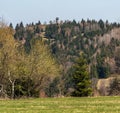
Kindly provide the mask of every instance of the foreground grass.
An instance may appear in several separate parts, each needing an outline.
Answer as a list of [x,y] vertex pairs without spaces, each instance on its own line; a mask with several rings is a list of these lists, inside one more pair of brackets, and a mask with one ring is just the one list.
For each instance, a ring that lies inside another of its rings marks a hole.
[[38,99],[34,99],[16,100],[0,100],[0,113],[120,113],[120,97],[93,97],[91,98],[52,98]]

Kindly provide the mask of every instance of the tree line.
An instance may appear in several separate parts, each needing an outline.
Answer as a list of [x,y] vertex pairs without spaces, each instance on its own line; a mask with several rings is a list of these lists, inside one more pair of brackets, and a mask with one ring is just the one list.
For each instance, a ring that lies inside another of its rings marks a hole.
[[[1,32],[0,36],[2,41],[3,38],[2,33],[6,37],[11,37],[11,40],[7,40],[10,38],[4,38],[8,41],[4,41],[0,44],[1,50],[1,56],[2,54],[1,61],[4,63],[1,63],[1,87],[0,85],[1,91],[0,95],[6,95],[12,98],[25,97],[23,96],[30,97],[39,97],[40,95],[53,97],[56,96],[63,96],[61,95],[70,96],[85,96],[92,95],[92,87],[93,83],[89,82],[94,79],[105,78],[109,77],[111,73],[117,73],[119,69],[119,61],[118,52],[114,51],[120,46],[120,41],[112,37],[110,42],[107,46],[105,41],[101,42],[98,40],[107,33],[111,32],[112,29],[120,27],[120,25],[116,23],[110,23],[107,21],[105,22],[102,20],[97,21],[88,19],[87,21],[83,19],[79,22],[74,21],[61,21],[57,17],[56,20],[52,21],[48,24],[41,24],[41,22],[28,24],[25,27],[22,22],[16,25],[15,30],[10,23],[10,27],[1,27]],[[109,57],[111,60],[113,57],[117,67],[117,71],[112,69],[116,68],[116,67],[112,67],[109,63],[104,61]],[[4,34],[7,29],[9,31],[7,35]],[[17,46],[13,47],[14,43]],[[4,46],[6,44],[10,47]],[[8,54],[4,56],[3,53]],[[6,56],[11,54],[11,56]],[[1,44],[4,42],[5,44]],[[4,52],[8,50],[8,52]],[[10,62],[10,66],[8,65]],[[119,49],[116,50],[119,51]]]
[[[61,68],[58,62],[57,64],[57,61],[53,56],[48,46],[45,42],[41,37],[32,37],[32,38],[29,42],[29,47],[30,45],[29,51],[26,50],[26,46],[27,40],[23,39],[21,39],[17,40],[15,36],[15,32],[13,28],[5,25],[1,27],[0,28],[0,96],[6,98],[11,98],[32,97],[39,97],[44,91],[44,95],[41,96],[43,96],[47,95],[48,96],[52,96],[52,93],[55,95],[55,91],[51,92],[54,86],[52,88],[51,85],[56,80],[54,79],[60,78],[61,70],[62,66]],[[84,89],[89,87],[89,77],[88,72],[86,76],[87,77],[86,81],[88,81],[88,86],[88,87],[82,88],[84,91]],[[87,67],[85,66],[84,70],[81,71],[86,71]],[[60,88],[61,86],[58,89],[59,89],[58,94],[59,94],[61,90]],[[75,95],[78,96],[85,96],[84,94],[82,95]],[[72,95],[75,91],[75,90],[70,94]],[[86,82],[82,84],[87,85]],[[84,64],[86,62],[83,62],[83,66]],[[54,89],[54,90],[58,90],[56,89],[58,88]],[[60,80],[56,81],[59,82],[59,81]]]

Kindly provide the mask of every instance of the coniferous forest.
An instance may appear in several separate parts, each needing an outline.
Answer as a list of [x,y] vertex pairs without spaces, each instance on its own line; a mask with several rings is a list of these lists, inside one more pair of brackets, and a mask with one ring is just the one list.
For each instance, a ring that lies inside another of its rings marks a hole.
[[[22,22],[17,24],[14,29],[11,22],[9,26],[1,22],[0,27],[0,96],[3,97],[13,98],[32,97],[48,97],[71,96],[93,96],[99,93],[99,95],[120,95],[120,78],[119,80],[120,72],[120,23],[111,23],[108,21],[103,21],[101,18],[99,21],[93,20],[82,20],[78,22],[76,20],[70,21],[71,20],[61,21],[58,17],[54,20],[47,23],[42,24],[39,20],[37,23],[32,23],[25,25]],[[99,89],[98,86],[99,80],[107,80],[111,78],[110,86],[107,89],[102,86],[107,82],[103,84],[99,84]]]

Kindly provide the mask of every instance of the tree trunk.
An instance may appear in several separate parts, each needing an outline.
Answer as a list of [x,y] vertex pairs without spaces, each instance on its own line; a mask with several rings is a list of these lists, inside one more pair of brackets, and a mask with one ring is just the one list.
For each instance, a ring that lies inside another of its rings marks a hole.
[[11,84],[11,99],[14,99],[14,94],[15,84],[15,80],[11,80],[10,74],[11,75],[10,71],[8,71],[9,80]]
[[14,99],[14,94],[15,84],[15,80],[12,81],[9,77],[9,80],[11,84],[11,99]]
[[15,83],[15,79],[12,83],[12,91],[11,98],[14,99],[14,93]]

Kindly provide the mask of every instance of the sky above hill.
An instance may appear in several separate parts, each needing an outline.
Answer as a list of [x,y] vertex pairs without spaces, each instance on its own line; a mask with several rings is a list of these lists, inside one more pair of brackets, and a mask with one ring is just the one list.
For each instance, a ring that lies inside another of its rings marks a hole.
[[8,23],[12,22],[15,26],[16,23],[20,23],[21,21],[25,24],[33,22],[37,22],[40,20],[43,24],[46,20],[47,24],[50,20],[55,20],[56,17],[59,17],[60,20],[71,20],[76,19],[74,20],[79,21],[83,18],[86,19],[93,19],[100,20],[98,19],[108,20],[111,22],[120,22],[120,0],[0,0],[0,17],[4,18]]

